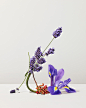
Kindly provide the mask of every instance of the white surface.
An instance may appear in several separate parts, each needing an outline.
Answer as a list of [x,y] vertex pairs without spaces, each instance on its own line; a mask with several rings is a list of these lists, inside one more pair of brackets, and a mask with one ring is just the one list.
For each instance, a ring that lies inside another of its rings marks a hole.
[[[16,93],[12,94],[9,93],[11,89],[13,89],[19,86],[18,84],[0,84],[0,108],[86,108],[86,84],[73,84],[69,85],[70,87],[75,88],[77,92],[75,93],[70,93],[70,94],[63,91],[62,90],[62,94],[60,95],[52,95],[48,94],[44,95],[38,94],[39,95],[30,92],[30,90],[29,92],[25,85],[23,85],[20,89],[20,93]],[[30,85],[31,88],[35,88],[35,85]]]
[[[38,81],[37,82],[42,84],[42,80],[45,83],[49,83],[47,71],[48,69],[48,64],[53,64],[58,71],[61,67],[62,68],[64,69],[66,74],[63,79],[67,79],[67,78],[71,77],[72,81],[72,83],[86,83],[86,31],[86,0],[0,0],[0,83],[8,84],[14,83],[15,84],[21,83],[24,78],[24,74],[28,69],[28,52],[30,52],[30,56],[32,57],[37,47],[41,46],[42,50],[43,51],[53,37],[52,35],[53,31],[57,29],[58,27],[62,27],[63,31],[60,37],[59,38],[54,40],[50,46],[55,48],[55,54],[48,57],[49,58],[46,57],[47,64],[46,62],[45,65],[44,63],[42,72],[36,75]],[[31,79],[30,83],[34,84]]]

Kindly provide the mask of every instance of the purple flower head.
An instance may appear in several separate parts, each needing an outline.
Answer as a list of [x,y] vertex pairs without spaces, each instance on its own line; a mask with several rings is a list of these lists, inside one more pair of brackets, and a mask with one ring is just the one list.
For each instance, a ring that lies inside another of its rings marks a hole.
[[41,69],[42,71],[42,66],[38,66],[40,67],[37,67],[37,71],[38,73]]
[[39,67],[39,65],[37,64],[35,64],[35,67]]
[[[64,70],[63,69],[60,69],[59,71],[57,71],[57,74],[55,78],[55,82],[54,85],[52,85],[48,87],[48,90],[52,95],[58,95],[58,94],[61,94],[60,90],[59,89],[64,88],[66,90],[66,92],[70,93],[77,92],[75,90],[67,86],[68,83],[72,80],[69,78],[66,80],[64,82],[60,80],[61,80],[64,74]],[[51,77],[51,78],[53,78]],[[52,79],[51,80],[52,80]]]
[[34,56],[30,59],[30,69],[33,70],[34,68],[34,64],[36,60]]
[[47,56],[50,54],[54,54],[55,49],[53,48],[51,48],[48,50],[49,51],[44,54]]
[[16,88],[16,90],[19,90],[19,88]]
[[56,38],[60,36],[62,32],[62,27],[57,28],[59,29],[55,29],[57,30],[53,32],[54,39],[55,38]]
[[35,71],[39,72],[42,68],[42,66],[40,66],[37,64],[33,65],[33,68],[29,70],[28,74],[29,73],[33,73],[33,71]]
[[29,70],[28,74],[29,73],[33,73],[33,70]]
[[15,90],[11,90],[10,93],[15,93]]
[[40,64],[42,64],[46,62],[44,58],[39,58],[39,60],[37,62]]
[[37,60],[38,59],[42,56],[43,56],[42,51],[41,53],[41,48],[39,46],[35,52],[35,56]]

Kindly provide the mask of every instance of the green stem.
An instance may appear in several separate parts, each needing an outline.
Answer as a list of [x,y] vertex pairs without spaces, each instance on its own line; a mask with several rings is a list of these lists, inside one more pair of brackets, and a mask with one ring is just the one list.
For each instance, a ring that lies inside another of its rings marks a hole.
[[26,79],[27,75],[26,74],[25,78],[21,84],[18,89],[20,88]]
[[26,85],[28,89],[32,92],[36,93],[36,91],[31,89],[28,84],[29,79],[31,75],[31,74],[30,72],[26,80]]
[[[26,85],[28,89],[32,92],[36,93],[37,92],[33,90],[28,86],[28,82],[31,74],[30,72],[26,80]],[[45,49],[42,53],[46,52],[45,51],[54,39],[55,38],[53,38]],[[36,86],[38,86],[34,76],[34,75],[33,73],[33,78],[36,84]],[[29,68],[30,66],[30,55],[29,57]],[[29,56],[29,51],[28,54]],[[37,63],[36,61],[35,63]]]
[[[25,76],[25,78],[21,84],[18,89],[21,87],[25,80],[26,80],[27,75]],[[30,66],[30,56],[28,51],[28,56],[29,56],[29,66]],[[28,70],[29,71],[29,70]],[[26,73],[27,74],[27,73]]]
[[53,38],[45,49],[42,53],[46,52],[45,51],[54,39],[55,38]]

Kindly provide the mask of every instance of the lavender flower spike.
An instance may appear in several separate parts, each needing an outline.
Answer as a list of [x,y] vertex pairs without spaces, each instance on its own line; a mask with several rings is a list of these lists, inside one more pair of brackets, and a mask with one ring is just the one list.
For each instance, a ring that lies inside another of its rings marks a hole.
[[38,59],[42,56],[43,56],[41,50],[41,48],[39,46],[35,52],[35,56],[37,60]]
[[53,32],[54,39],[55,38],[56,38],[60,36],[62,32],[62,27],[57,28],[59,29],[55,29],[57,30]]

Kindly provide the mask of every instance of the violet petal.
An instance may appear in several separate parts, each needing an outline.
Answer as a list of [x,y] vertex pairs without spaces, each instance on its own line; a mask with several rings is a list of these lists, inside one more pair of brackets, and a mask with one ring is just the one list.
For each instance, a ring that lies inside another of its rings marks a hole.
[[[65,88],[65,91],[69,93],[73,93],[76,92],[74,89],[67,86],[68,88]],[[69,89],[68,89],[69,88]]]
[[61,94],[60,90],[58,88],[55,92],[54,90],[55,86],[50,86],[49,85],[48,90],[51,94],[52,95],[56,95]]
[[55,82],[59,80],[63,77],[64,73],[64,69],[59,69],[61,70],[57,71],[57,76],[55,78]]

